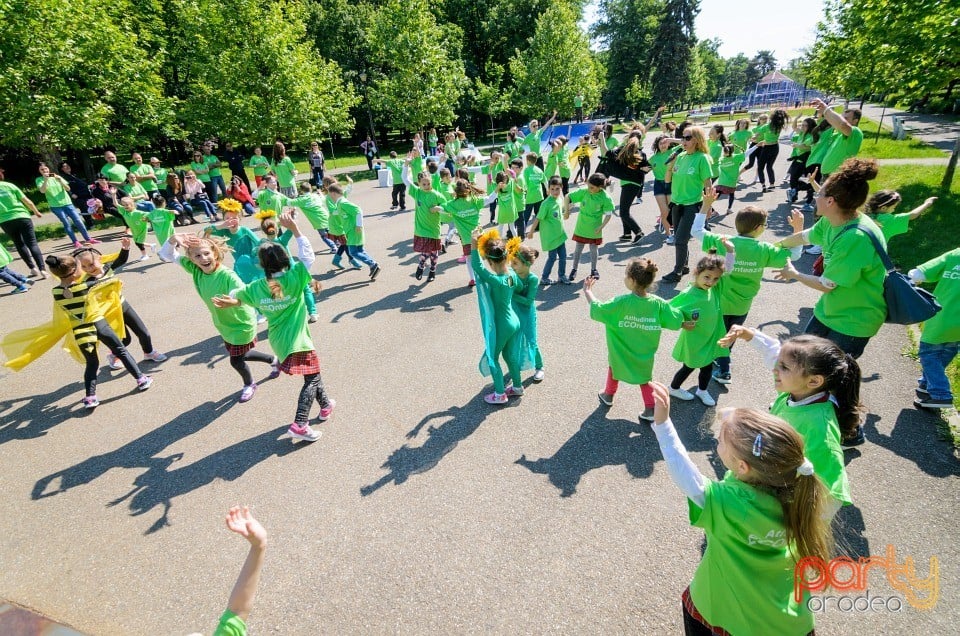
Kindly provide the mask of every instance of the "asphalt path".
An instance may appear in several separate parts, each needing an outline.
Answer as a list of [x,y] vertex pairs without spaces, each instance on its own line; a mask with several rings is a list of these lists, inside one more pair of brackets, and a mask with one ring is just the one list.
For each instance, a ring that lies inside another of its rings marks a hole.
[[[0,373],[0,596],[91,634],[171,634],[213,630],[243,560],[247,545],[222,525],[228,506],[247,502],[272,534],[251,632],[297,634],[444,633],[682,633],[680,596],[699,562],[704,534],[688,525],[685,501],[666,473],[653,433],[636,419],[643,405],[638,390],[624,384],[610,410],[597,404],[607,367],[603,327],[589,319],[581,285],[551,287],[538,294],[540,340],[547,378],[502,409],[482,402],[491,385],[477,372],[481,340],[477,303],[454,245],[431,284],[413,279],[412,212],[389,211],[389,190],[358,182],[352,197],[366,212],[368,250],[384,268],[373,284],[363,270],[330,271],[330,256],[322,253],[311,270],[325,287],[312,333],[321,357],[325,385],[338,404],[318,443],[295,445],[279,438],[292,418],[300,381],[287,376],[263,382],[251,403],[236,404],[240,382],[186,273],[155,259],[124,268],[125,292],[170,360],[146,365],[156,384],[140,394],[126,372],[100,371],[100,407],[91,414],[80,408],[82,368],[56,350],[20,373]],[[958,461],[936,432],[936,417],[911,406],[917,363],[903,355],[908,346],[905,329],[885,325],[862,357],[867,444],[846,454],[855,507],[841,511],[838,534],[850,555],[880,555],[892,544],[901,563],[909,555],[925,578],[931,556],[939,559],[939,601],[933,610],[846,612],[833,608],[818,616],[817,633],[952,633],[958,614]],[[622,269],[632,256],[651,256],[667,274],[675,255],[652,230],[657,209],[649,187],[634,213],[650,236],[639,246],[618,245],[619,220],[606,227],[596,294],[603,300],[625,292]],[[779,337],[799,331],[810,315],[817,293],[800,285],[775,282],[770,272],[747,322]],[[766,408],[775,397],[772,379],[755,352],[741,343],[733,352],[734,384],[709,388],[721,405]],[[722,475],[710,429],[716,411],[693,402],[675,404],[672,414],[681,437],[706,475]],[[0,298],[2,331],[39,324],[50,317],[49,282],[41,281],[28,294]],[[754,202],[772,210],[767,239],[788,234],[783,188],[764,195],[755,187],[742,187],[737,206]],[[677,334],[666,331],[656,361],[655,378],[667,383],[679,365],[669,356]],[[899,595],[880,573],[869,576],[871,597]],[[67,251],[64,240],[43,244],[45,252]],[[109,247],[118,249],[119,234],[108,230]],[[730,216],[715,231],[734,233]],[[670,298],[675,288],[664,284],[658,293]],[[268,375],[263,365],[253,367],[256,379]]]

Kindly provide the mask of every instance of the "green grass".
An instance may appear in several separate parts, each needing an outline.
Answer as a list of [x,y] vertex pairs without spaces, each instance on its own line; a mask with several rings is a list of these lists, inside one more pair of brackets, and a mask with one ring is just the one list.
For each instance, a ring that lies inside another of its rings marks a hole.
[[880,132],[878,141],[877,136],[878,122],[865,117],[861,119],[860,127],[864,134],[864,139],[858,157],[883,159],[898,158],[947,158],[945,153],[910,136],[903,140],[895,140],[892,136],[892,129],[885,122]]

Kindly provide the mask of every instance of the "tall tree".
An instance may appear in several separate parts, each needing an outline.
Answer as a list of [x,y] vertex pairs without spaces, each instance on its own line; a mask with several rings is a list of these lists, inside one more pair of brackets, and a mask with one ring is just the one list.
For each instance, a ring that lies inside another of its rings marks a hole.
[[731,99],[743,95],[753,85],[748,85],[747,77],[747,73],[749,65],[749,60],[744,54],[740,53],[732,58],[725,59],[724,73],[719,84],[719,90],[721,95],[721,99]]
[[760,50],[750,61],[748,65],[746,76],[748,88],[752,88],[755,84],[767,74],[776,69],[776,60],[772,52],[767,50]]
[[638,96],[643,95],[642,101],[649,101],[650,59],[660,14],[663,10],[663,0],[601,0],[598,7],[599,19],[592,29],[593,36],[608,54],[606,62],[607,74],[603,100],[611,112],[623,112],[626,106],[635,107],[639,105]]
[[690,68],[695,43],[694,20],[699,11],[699,0],[667,0],[664,11],[658,26],[656,39],[657,45],[653,51],[650,64],[654,71],[651,84],[654,102],[669,104],[678,102],[685,96],[690,86]]
[[513,78],[512,103],[525,112],[539,114],[555,109],[563,116],[572,116],[574,98],[579,94],[583,95],[586,104],[598,103],[603,70],[590,50],[587,36],[578,25],[579,16],[568,4],[559,3],[552,6],[537,19],[533,35],[522,51],[518,49],[509,63]]
[[718,99],[720,86],[726,69],[726,62],[718,53],[721,42],[718,38],[708,40],[700,40],[696,47],[697,58],[702,68],[704,87],[703,94],[700,99],[705,101]]

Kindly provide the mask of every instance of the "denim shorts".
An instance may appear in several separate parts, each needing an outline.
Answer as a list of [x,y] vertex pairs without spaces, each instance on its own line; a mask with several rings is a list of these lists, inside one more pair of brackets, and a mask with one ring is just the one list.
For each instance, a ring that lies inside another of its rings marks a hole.
[[654,196],[661,195],[671,195],[671,183],[661,180],[654,180],[653,191]]

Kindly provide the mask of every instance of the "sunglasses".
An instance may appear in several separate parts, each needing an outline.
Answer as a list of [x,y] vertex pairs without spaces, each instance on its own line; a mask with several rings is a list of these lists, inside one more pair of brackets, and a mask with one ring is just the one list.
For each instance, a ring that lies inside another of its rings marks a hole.
[[683,141],[689,141],[693,139],[693,136],[684,136],[682,137]]

